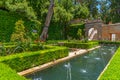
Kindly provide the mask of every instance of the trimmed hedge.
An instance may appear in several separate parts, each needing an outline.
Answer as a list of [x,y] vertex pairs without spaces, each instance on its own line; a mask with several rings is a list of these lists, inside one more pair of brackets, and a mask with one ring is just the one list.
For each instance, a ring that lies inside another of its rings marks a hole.
[[11,45],[6,44],[8,45],[2,44],[4,45],[0,45],[0,51],[1,49],[0,54],[0,56],[5,56],[18,53],[29,51],[36,51],[46,49],[48,48],[42,45],[31,44],[29,45],[20,45],[20,46],[9,44]]
[[13,70],[8,66],[2,63],[0,63],[0,80],[28,80],[23,77],[18,75],[16,71]]
[[71,48],[77,48],[88,49],[93,47],[98,46],[99,43],[97,42],[88,42],[84,43],[80,42],[64,42],[62,43],[64,47],[65,46]]
[[18,72],[32,67],[46,63],[52,61],[56,59],[62,58],[66,56],[68,56],[68,48],[64,47],[60,47],[54,46],[56,47],[49,46],[50,49],[44,50],[33,52],[25,52],[20,54],[16,54],[3,57],[0,57],[0,62],[1,62],[10,66],[10,67]]
[[119,80],[120,78],[120,64],[119,66],[120,62],[120,46],[110,61],[108,67],[107,68],[101,76],[99,76],[99,80]]
[[109,44],[112,45],[110,44],[120,45],[120,42],[112,41],[99,41],[100,44]]

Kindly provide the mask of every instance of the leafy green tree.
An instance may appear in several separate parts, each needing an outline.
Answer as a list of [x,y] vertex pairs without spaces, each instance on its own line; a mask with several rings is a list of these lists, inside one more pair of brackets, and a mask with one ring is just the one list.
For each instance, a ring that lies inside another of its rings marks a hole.
[[110,12],[111,16],[110,14],[111,20],[113,23],[120,22],[120,1],[118,0],[110,0],[110,10],[111,8]]
[[98,18],[99,14],[98,13],[98,7],[97,9],[98,4],[98,0],[82,0],[82,4],[86,4],[88,8],[90,13],[89,17],[91,17],[95,19]]
[[59,25],[61,26],[59,27],[63,27],[63,32],[61,32],[65,34],[63,34],[66,39],[66,27],[68,26],[68,22],[73,19],[73,10],[74,12],[73,8],[74,9],[73,5],[72,0],[59,0],[61,1],[57,0],[55,2],[54,13],[53,18],[53,22],[55,22]]
[[99,2],[99,10],[101,19],[106,23],[109,23],[107,22],[111,21],[110,11],[111,9],[110,8],[110,4],[109,0],[102,0],[100,1]]
[[89,14],[89,11],[85,4],[80,5],[82,4],[77,4],[76,6],[75,4],[75,9],[74,14],[75,12],[74,17],[75,18],[85,19],[88,18]]
[[45,18],[47,14],[49,5],[50,5],[50,0],[27,0],[34,10],[38,18],[38,20],[40,20],[43,24],[45,22]]
[[32,7],[27,4],[29,3],[25,0],[1,0],[0,3],[0,8],[6,9],[7,10],[16,12],[24,14],[28,19],[37,19],[37,18],[34,12]]

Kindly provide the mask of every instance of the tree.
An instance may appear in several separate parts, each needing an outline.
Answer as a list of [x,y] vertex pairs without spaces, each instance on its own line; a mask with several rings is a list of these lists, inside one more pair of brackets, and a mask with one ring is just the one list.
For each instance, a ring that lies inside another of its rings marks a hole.
[[74,8],[72,0],[55,0],[54,14],[53,17],[53,22],[57,22],[55,23],[57,24],[64,29],[62,31],[63,34],[62,34],[64,38],[67,38],[66,33],[66,27],[67,27],[70,20],[73,19],[73,14]]
[[74,14],[75,12],[74,17],[75,18],[85,19],[88,18],[89,14],[89,11],[85,4],[77,4],[76,6],[75,4],[75,9]]
[[110,13],[110,4],[109,0],[103,0],[99,1],[99,11],[101,19],[106,23],[107,23],[111,20]]
[[110,0],[110,10],[111,8],[110,13],[111,15],[110,16],[113,23],[120,22],[120,1],[118,0]]
[[45,18],[48,12],[48,8],[50,4],[50,0],[26,0],[30,3],[28,4],[31,5],[35,12],[38,18],[38,20],[40,20],[43,24],[45,22]]
[[91,17],[95,19],[98,18],[98,7],[97,9],[98,4],[98,0],[83,0],[82,3],[82,4],[86,4],[88,8],[90,13],[89,17]]
[[16,12],[23,14],[29,19],[37,19],[37,18],[34,12],[32,7],[27,4],[29,3],[25,0],[1,0],[0,3],[0,8],[7,9],[5,10]]
[[48,34],[48,29],[50,24],[51,18],[53,14],[54,1],[55,0],[51,0],[50,6],[49,7],[48,12],[44,26],[43,30],[40,36],[40,40],[42,41],[46,41]]

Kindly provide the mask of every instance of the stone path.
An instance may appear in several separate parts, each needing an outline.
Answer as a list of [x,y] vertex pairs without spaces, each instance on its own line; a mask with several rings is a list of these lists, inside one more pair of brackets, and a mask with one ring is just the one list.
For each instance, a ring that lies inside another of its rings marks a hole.
[[75,57],[79,55],[81,55],[93,50],[100,47],[101,46],[97,46],[97,47],[89,49],[78,49],[77,51],[69,52],[69,55],[66,57],[53,61],[47,63],[42,65],[40,65],[36,67],[31,68],[27,70],[20,72],[18,72],[18,74],[23,76],[34,73],[35,72],[40,71],[55,65],[61,62],[66,61]]

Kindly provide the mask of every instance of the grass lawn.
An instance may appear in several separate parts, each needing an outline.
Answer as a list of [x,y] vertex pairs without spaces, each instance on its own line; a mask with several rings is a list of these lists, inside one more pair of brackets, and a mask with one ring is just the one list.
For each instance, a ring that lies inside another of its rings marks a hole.
[[104,72],[100,75],[98,80],[120,80],[120,46],[110,61],[107,67]]

